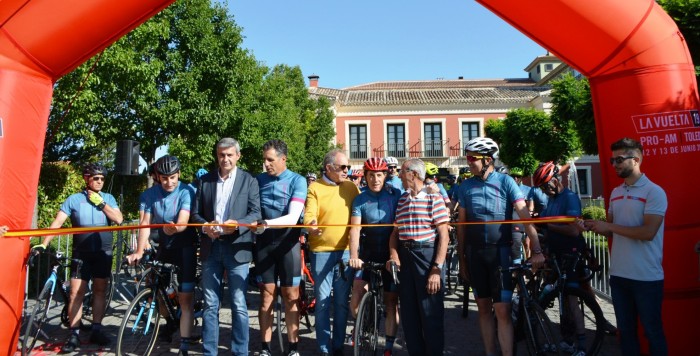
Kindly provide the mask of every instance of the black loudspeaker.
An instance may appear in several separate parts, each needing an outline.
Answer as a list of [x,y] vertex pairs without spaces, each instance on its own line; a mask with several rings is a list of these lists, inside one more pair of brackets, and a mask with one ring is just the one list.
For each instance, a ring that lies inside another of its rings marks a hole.
[[117,141],[115,161],[115,174],[120,175],[138,175],[140,151],[140,145],[137,141],[129,140]]

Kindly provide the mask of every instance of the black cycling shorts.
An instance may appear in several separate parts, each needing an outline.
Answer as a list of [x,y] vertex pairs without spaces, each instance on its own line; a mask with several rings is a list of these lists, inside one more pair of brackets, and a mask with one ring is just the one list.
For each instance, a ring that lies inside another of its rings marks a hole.
[[278,276],[281,287],[294,287],[299,286],[301,279],[301,258],[300,243],[297,236],[290,234],[281,239],[272,237],[264,236],[259,237],[256,241],[256,257],[255,261],[256,279],[259,284],[269,284],[276,283]]
[[512,264],[511,255],[511,246],[507,245],[488,245],[480,248],[467,247],[467,252],[471,286],[474,294],[476,298],[492,298],[494,303],[501,302],[511,303],[513,289],[513,283],[509,269]]
[[192,245],[187,247],[171,249],[159,249],[158,252],[157,260],[165,263],[169,263],[178,266],[178,271],[177,276],[179,284],[178,289],[179,292],[193,292],[196,281],[196,249]]
[[89,281],[93,278],[107,278],[110,276],[112,267],[112,251],[100,251],[90,252],[72,251],[72,259],[79,259],[83,262],[79,271],[76,270],[76,263],[71,263],[71,278],[78,278],[85,281]]

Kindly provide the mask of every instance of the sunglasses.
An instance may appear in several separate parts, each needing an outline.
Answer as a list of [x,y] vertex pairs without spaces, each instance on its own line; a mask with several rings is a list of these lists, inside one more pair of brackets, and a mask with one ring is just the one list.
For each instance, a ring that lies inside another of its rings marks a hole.
[[349,170],[351,167],[351,165],[337,165],[333,164],[333,166],[340,169],[341,170]]
[[616,157],[610,158],[610,163],[611,165],[620,164],[629,159],[633,159],[637,157],[633,156],[618,156]]
[[388,166],[388,169],[393,170],[397,169],[397,166]]
[[105,177],[100,177],[94,176],[90,178],[93,181],[104,181],[105,179]]
[[472,162],[486,158],[488,156],[477,156],[467,155],[466,157],[467,161]]

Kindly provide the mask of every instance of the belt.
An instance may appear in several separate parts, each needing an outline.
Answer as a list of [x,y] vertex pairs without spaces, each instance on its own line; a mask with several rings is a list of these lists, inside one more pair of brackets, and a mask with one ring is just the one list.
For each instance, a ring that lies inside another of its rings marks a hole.
[[434,247],[434,241],[425,241],[405,240],[399,240],[399,244],[405,248],[410,249],[426,247]]

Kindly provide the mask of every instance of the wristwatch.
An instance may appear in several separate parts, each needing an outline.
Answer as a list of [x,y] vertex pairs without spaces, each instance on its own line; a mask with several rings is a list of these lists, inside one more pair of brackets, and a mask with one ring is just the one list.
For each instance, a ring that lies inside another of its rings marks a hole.
[[431,264],[431,268],[433,267],[437,268],[441,273],[443,267],[442,266],[442,265],[435,262],[432,262]]
[[106,202],[104,201],[103,200],[100,204],[96,205],[96,208],[100,211],[102,211],[106,205]]

